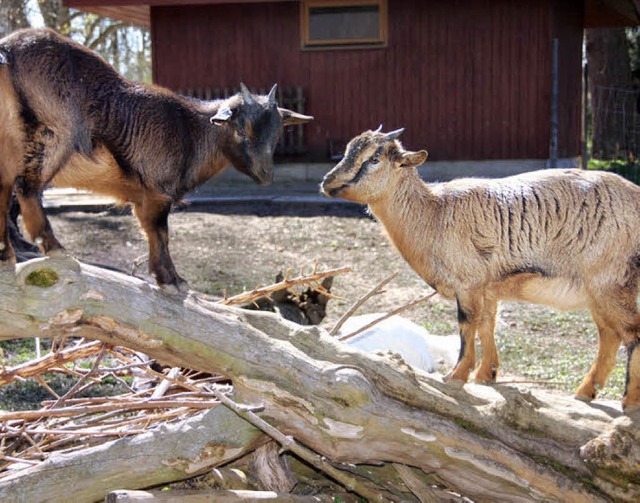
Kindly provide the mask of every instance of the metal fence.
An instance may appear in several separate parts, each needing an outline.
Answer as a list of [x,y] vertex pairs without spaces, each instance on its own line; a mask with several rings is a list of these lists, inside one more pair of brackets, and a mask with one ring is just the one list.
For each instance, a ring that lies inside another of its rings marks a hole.
[[[631,88],[622,88],[599,86],[595,86],[590,89],[591,99],[591,109],[593,129],[591,133],[594,140],[592,147],[592,157],[601,158],[603,148],[607,151],[605,157],[611,157],[634,160],[640,158],[640,90]],[[598,146],[598,139],[604,136],[615,139],[615,145]]]
[[[303,124],[285,127],[276,150],[276,155],[287,156],[303,154],[307,152],[307,146],[305,142]],[[276,100],[279,106],[286,108],[299,113],[305,114],[305,104],[306,100],[301,86],[278,86],[276,93]],[[191,88],[184,90],[178,90],[179,94],[206,100],[225,99],[239,92],[239,88],[228,88]],[[266,88],[250,88],[251,92],[258,94],[267,94],[270,90]]]

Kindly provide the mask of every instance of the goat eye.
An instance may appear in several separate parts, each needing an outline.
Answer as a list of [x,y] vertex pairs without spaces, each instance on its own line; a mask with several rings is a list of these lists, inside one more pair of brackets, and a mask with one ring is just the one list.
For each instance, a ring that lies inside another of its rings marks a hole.
[[375,165],[379,163],[380,162],[378,157],[377,156],[373,156],[375,157],[370,158],[369,163],[373,165]]

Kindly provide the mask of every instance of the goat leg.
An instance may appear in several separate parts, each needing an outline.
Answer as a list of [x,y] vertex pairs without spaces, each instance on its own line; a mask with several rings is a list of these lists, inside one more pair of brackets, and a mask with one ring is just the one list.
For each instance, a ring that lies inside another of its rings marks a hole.
[[471,371],[474,369],[476,360],[475,349],[475,336],[478,326],[476,310],[473,309],[466,305],[458,297],[458,319],[460,330],[461,341],[459,358],[455,368],[443,379],[446,381],[458,381],[463,383],[467,382]]
[[625,386],[625,391],[622,402],[623,409],[626,413],[640,408],[640,337],[636,334],[635,340],[627,345],[628,360],[627,365],[627,374]]
[[188,291],[189,287],[186,281],[179,276],[172,261],[169,250],[168,217],[171,207],[171,199],[160,199],[156,196],[144,194],[141,202],[134,204],[134,212],[147,236],[149,249],[149,273],[154,275],[159,286],[166,290]]
[[620,345],[622,328],[611,318],[604,308],[592,308],[592,317],[597,327],[599,336],[597,357],[588,373],[581,384],[576,391],[575,398],[582,401],[590,401],[596,398],[597,393],[599,389],[603,388],[609,375],[614,368],[618,349]]
[[8,225],[8,217],[11,200],[12,190],[12,184],[0,181],[0,261],[4,262],[15,263],[15,254],[9,238]]
[[495,383],[497,376],[499,362],[497,349],[495,343],[495,324],[497,313],[497,300],[485,298],[481,317],[478,332],[482,354],[481,364],[476,370],[474,379],[476,383],[483,384]]
[[45,213],[41,203],[39,194],[32,194],[26,195],[19,189],[16,194],[19,203],[23,221],[24,228],[30,237],[41,249],[44,253],[49,254],[53,252],[64,251],[63,247],[56,238],[50,223]]

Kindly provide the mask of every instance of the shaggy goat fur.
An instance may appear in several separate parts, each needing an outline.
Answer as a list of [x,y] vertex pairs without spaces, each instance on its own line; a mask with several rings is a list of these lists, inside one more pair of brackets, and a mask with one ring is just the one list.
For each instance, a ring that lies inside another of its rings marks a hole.
[[149,242],[149,267],[160,285],[181,288],[187,286],[175,270],[168,249],[168,217],[171,206],[188,192],[231,165],[261,184],[270,183],[273,177],[273,155],[283,125],[307,122],[312,118],[276,106],[275,85],[267,97],[253,95],[241,84],[241,92],[226,100],[205,101],[182,97],[164,88],[132,82],[124,78],[94,52],[50,30],[28,30],[17,31],[0,41],[0,260],[11,261],[15,258],[7,234],[7,215],[12,189],[16,190],[26,230],[46,253],[63,248],[54,235],[37,196],[47,184],[85,189],[112,196],[124,203],[131,203]]

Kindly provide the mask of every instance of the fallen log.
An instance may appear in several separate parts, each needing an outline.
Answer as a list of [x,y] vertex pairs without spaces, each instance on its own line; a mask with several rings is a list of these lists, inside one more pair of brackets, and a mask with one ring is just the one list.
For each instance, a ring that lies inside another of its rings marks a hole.
[[[502,385],[490,387],[471,384],[456,388],[434,376],[415,371],[396,356],[367,355],[347,347],[317,327],[301,327],[270,313],[245,311],[204,300],[196,293],[172,296],[140,280],[64,258],[44,258],[0,269],[0,339],[28,337],[80,336],[143,351],[159,361],[227,376],[234,382],[233,401],[257,411],[261,419],[332,462],[338,468],[355,471],[361,466],[394,464],[413,467],[417,475],[475,500],[508,501],[556,500],[561,501],[634,501],[640,496],[640,417],[622,415],[617,405],[601,402],[586,404],[567,397]],[[222,434],[215,425],[184,425],[171,432],[153,432],[52,458],[0,479],[1,501],[34,501],[42,493],[81,502],[102,499],[109,490],[145,488],[162,482],[149,474],[163,465],[163,480],[185,478],[229,459],[227,455],[211,462],[209,454],[223,444],[206,438]],[[192,451],[176,455],[178,439],[195,427],[207,432],[193,441]],[[389,499],[402,499],[415,492],[405,487],[405,493],[393,489],[380,494]],[[146,435],[155,437],[154,451],[140,444]],[[404,471],[409,486],[419,487],[421,483]],[[265,437],[247,425],[253,433],[246,444]],[[221,414],[219,405],[201,417]],[[236,445],[236,456],[252,448]],[[247,423],[236,416],[233,428]],[[14,495],[19,484],[20,498]]]

